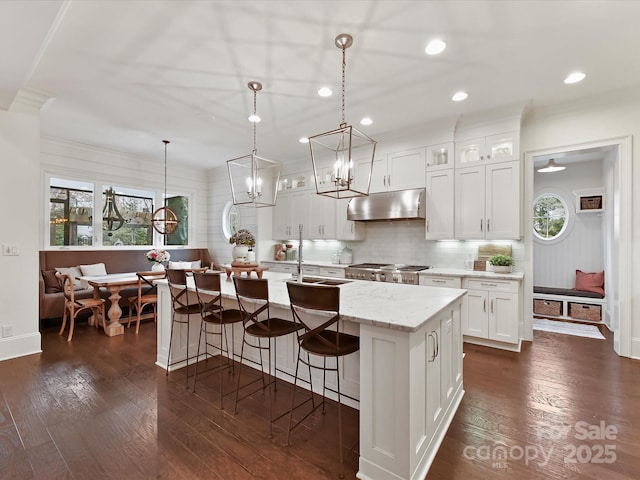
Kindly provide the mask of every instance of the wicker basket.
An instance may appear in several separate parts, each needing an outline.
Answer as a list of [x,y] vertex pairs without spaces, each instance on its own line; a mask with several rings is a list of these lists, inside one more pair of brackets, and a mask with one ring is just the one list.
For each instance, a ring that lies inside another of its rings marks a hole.
[[561,316],[562,312],[562,302],[558,301],[538,299],[534,299],[533,312],[540,315]]
[[600,322],[602,317],[601,314],[602,305],[596,305],[579,303],[569,302],[568,311],[568,315],[573,318]]

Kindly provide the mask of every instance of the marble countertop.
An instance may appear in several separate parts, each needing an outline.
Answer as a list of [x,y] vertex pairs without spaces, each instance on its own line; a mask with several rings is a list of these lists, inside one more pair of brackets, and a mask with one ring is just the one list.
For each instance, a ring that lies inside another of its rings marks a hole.
[[420,271],[418,275],[439,276],[451,276],[477,278],[485,278],[497,280],[516,280],[521,281],[524,277],[524,272],[498,273],[487,271],[478,271],[462,269],[446,268],[431,268],[431,269]]
[[[308,266],[331,267],[341,268],[343,269],[349,266],[348,264],[337,264],[326,261],[303,260],[302,264]],[[285,260],[281,261],[275,260],[263,260],[259,263],[279,264],[296,265],[299,263],[297,261]]]
[[[451,304],[466,295],[466,289],[457,289],[354,280],[349,280],[340,286],[340,312],[345,320],[408,332],[416,331]],[[269,281],[269,296],[271,305],[286,308],[290,308],[286,282],[292,279],[289,274],[265,271],[263,277]],[[235,291],[232,280],[222,280],[222,297],[235,299]],[[166,284],[166,280],[158,280],[158,284]],[[189,284],[193,285],[193,279],[189,278]]]

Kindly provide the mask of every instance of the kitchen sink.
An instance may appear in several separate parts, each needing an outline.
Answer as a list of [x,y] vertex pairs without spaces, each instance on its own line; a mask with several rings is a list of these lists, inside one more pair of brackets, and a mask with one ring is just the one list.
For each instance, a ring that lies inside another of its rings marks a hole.
[[303,283],[308,283],[324,285],[332,286],[343,285],[341,284],[351,283],[351,281],[349,280],[334,279],[314,277],[308,277],[306,276],[302,278]]

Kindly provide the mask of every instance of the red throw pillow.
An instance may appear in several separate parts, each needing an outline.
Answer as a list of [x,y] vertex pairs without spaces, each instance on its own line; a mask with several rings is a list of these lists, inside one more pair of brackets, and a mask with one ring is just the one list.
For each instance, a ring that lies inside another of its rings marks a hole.
[[604,296],[605,295],[604,286],[604,272],[586,273],[578,269],[577,268],[576,273],[575,290],[586,291],[598,293]]

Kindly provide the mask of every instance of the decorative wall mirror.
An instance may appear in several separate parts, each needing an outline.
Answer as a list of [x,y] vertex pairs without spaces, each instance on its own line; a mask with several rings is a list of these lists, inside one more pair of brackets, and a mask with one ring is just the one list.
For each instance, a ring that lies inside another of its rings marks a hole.
[[225,204],[222,215],[222,227],[225,238],[228,241],[233,234],[237,231],[240,221],[240,213],[239,208],[230,201]]

